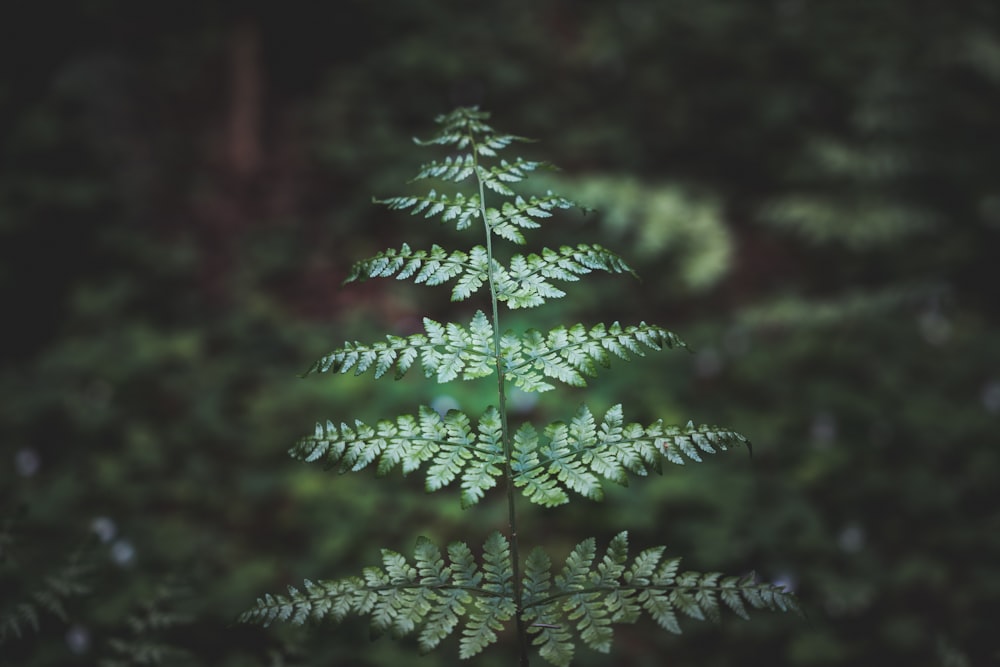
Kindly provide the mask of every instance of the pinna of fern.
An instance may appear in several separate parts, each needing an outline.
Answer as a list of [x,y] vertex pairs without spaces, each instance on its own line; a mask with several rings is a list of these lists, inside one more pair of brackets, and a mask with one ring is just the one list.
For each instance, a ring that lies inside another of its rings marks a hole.
[[[679,614],[698,620],[719,620],[723,606],[743,618],[748,618],[748,608],[789,611],[796,608],[795,598],[781,587],[757,581],[753,573],[739,577],[679,570],[680,558],[664,558],[665,547],[646,548],[629,562],[627,531],[615,536],[599,560],[593,537],[580,542],[569,554],[562,568],[553,575],[551,559],[540,547],[533,550],[525,561],[520,598],[527,629],[543,658],[559,667],[571,664],[577,640],[604,654],[611,650],[614,623],[634,623],[645,614],[670,633],[681,633]],[[392,550],[382,549],[383,566],[366,567],[361,576],[329,581],[305,581],[302,589],[290,587],[285,595],[265,595],[240,620],[268,625],[278,620],[299,624],[326,619],[342,620],[350,614],[370,615],[373,633],[401,637],[417,631],[420,649],[427,652],[460,628],[459,656],[470,658],[498,640],[498,634],[515,615],[510,544],[503,535],[495,531],[485,541],[481,565],[463,541],[447,545],[447,560],[438,547],[424,537],[417,541],[412,561]]]
[[621,404],[597,418],[585,404],[569,420],[552,422],[539,430],[530,422],[511,428],[505,405],[509,385],[530,393],[554,390],[557,383],[583,387],[614,359],[627,361],[651,351],[687,347],[676,334],[654,324],[582,324],[519,332],[500,329],[499,303],[511,310],[536,307],[567,295],[556,283],[569,284],[594,271],[635,274],[620,256],[598,244],[565,245],[497,260],[492,247],[496,240],[525,246],[527,233],[545,224],[556,211],[578,206],[553,192],[527,197],[512,189],[547,163],[499,155],[524,138],[497,132],[487,124],[488,114],[469,107],[438,117],[439,134],[419,145],[449,147],[454,153],[421,166],[413,182],[438,181],[425,195],[407,195],[375,201],[393,209],[455,225],[461,232],[482,225],[486,243],[466,249],[412,249],[407,243],[355,263],[346,282],[388,277],[434,287],[452,282],[451,299],[460,302],[483,293],[492,315],[478,309],[467,325],[423,319],[424,332],[367,343],[349,341],[316,361],[307,372],[403,377],[415,364],[439,383],[496,377],[498,403],[485,407],[476,420],[457,409],[442,415],[429,408],[368,424],[362,421],[320,423],[290,449],[292,457],[348,472],[373,467],[382,475],[398,467],[405,474],[425,467],[426,490],[434,492],[458,481],[463,508],[475,505],[504,480],[510,521],[509,537],[494,532],[485,542],[480,563],[465,542],[447,546],[447,561],[438,547],[421,537],[412,563],[395,551],[383,550],[383,567],[367,567],[360,577],[313,582],[282,595],[265,595],[240,620],[268,624],[277,620],[299,623],[354,614],[369,615],[374,631],[402,635],[418,631],[421,649],[430,650],[460,627],[459,657],[472,657],[494,642],[507,623],[514,620],[522,665],[527,665],[529,640],[551,664],[569,665],[578,640],[597,651],[610,651],[613,623],[634,622],[645,612],[668,631],[680,632],[676,612],[698,620],[718,618],[720,605],[746,617],[746,607],[789,610],[796,602],[784,589],[745,578],[677,571],[679,559],[663,560],[664,547],[645,549],[629,565],[626,532],[618,535],[598,562],[593,539],[584,540],[572,551],[561,571],[553,576],[550,557],[537,548],[521,563],[516,524],[515,490],[533,503],[551,507],[571,502],[570,492],[599,501],[607,481],[625,485],[629,477],[661,472],[663,460],[677,464],[741,444],[750,445],[745,436],[721,427],[626,422]]
[[[603,497],[602,479],[625,485],[628,473],[638,476],[660,471],[663,460],[682,465],[686,459],[701,461],[701,453],[712,453],[740,444],[750,445],[744,436],[730,430],[705,425],[665,426],[661,419],[648,426],[623,422],[622,405],[613,406],[599,423],[585,404],[568,423],[554,422],[545,427],[541,437],[533,425],[525,422],[514,434],[512,456],[513,482],[531,502],[551,507],[569,502],[568,490],[596,500]],[[317,424],[315,434],[303,438],[289,451],[293,457],[308,462],[320,461],[329,468],[337,467],[341,472],[357,471],[375,463],[380,476],[398,466],[406,474],[429,462],[426,477],[426,490],[435,491],[460,478],[463,508],[477,503],[503,473],[501,468],[504,457],[501,416],[496,408],[490,405],[474,428],[466,414],[456,410],[443,415],[423,405],[417,415],[403,415],[371,426],[356,420],[353,425]]]

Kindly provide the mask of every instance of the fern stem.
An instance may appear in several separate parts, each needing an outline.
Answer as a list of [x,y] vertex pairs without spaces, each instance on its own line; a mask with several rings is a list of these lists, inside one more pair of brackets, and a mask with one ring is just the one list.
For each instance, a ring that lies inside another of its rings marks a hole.
[[509,536],[513,581],[513,597],[516,609],[515,620],[520,667],[529,667],[528,641],[527,630],[523,615],[518,532],[515,500],[516,496],[512,463],[513,453],[506,402],[505,371],[503,367],[501,352],[501,333],[493,253],[492,238],[493,234],[487,214],[484,182],[480,172],[475,137],[471,131],[468,135],[470,141],[479,191],[480,215],[483,221],[486,237],[487,263],[488,267],[487,276],[490,289],[494,339],[493,348],[498,380],[498,407],[501,419],[501,429],[504,452],[504,471],[508,509]]

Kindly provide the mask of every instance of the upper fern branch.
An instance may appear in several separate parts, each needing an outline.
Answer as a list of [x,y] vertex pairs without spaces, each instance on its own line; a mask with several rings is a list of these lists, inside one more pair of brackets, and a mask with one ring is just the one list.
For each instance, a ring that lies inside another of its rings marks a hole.
[[[511,186],[527,179],[535,170],[556,168],[547,163],[516,157],[507,160],[499,155],[513,143],[529,141],[522,137],[497,132],[485,122],[490,116],[476,109],[463,108],[437,119],[441,128],[436,136],[426,141],[415,140],[421,145],[438,145],[450,148],[453,152],[442,159],[422,164],[413,181],[436,180],[448,184],[459,184],[475,176],[477,192],[471,194],[438,192],[436,187],[424,195],[413,194],[374,200],[395,210],[408,210],[413,215],[421,215],[426,218],[438,217],[442,223],[453,222],[458,230],[468,229],[477,221],[482,221],[490,233],[517,244],[525,244],[524,230],[535,229],[556,210],[573,208],[588,209],[566,198],[548,191],[545,195],[524,197],[516,192]],[[497,206],[488,206],[485,200],[487,192],[500,197],[501,201]]]
[[[549,280],[576,281],[583,275],[599,270],[616,273],[632,272],[621,257],[597,244],[580,244],[575,247],[563,246],[557,251],[545,248],[541,254],[513,255],[507,268],[493,261],[494,283],[497,299],[513,309],[542,305],[547,298],[561,298],[566,293],[551,284]],[[397,280],[411,279],[418,284],[436,285],[458,278],[452,290],[452,302],[466,299],[487,283],[489,268],[487,248],[475,246],[468,252],[458,250],[450,252],[435,244],[428,250],[412,250],[406,243],[398,250],[390,249],[355,264],[346,282],[375,278],[395,276]]]
[[513,196],[514,192],[504,183],[523,181],[531,171],[550,166],[545,163],[517,158],[512,162],[501,159],[497,165],[486,167],[477,159],[495,157],[512,143],[518,141],[527,141],[525,138],[497,132],[485,122],[490,114],[475,109],[461,108],[436,119],[441,128],[436,136],[427,141],[415,140],[419,145],[444,145],[461,152],[441,160],[423,164],[414,180],[433,179],[455,182],[460,182],[474,175],[487,188],[500,194]]
[[477,153],[486,156],[493,156],[497,150],[505,148],[513,142],[529,142],[533,140],[514,135],[498,133],[485,122],[491,115],[487,112],[469,107],[461,107],[435,118],[435,122],[441,127],[437,135],[429,140],[413,139],[419,145],[450,145],[459,150],[467,149],[473,144],[471,137],[480,137],[479,141],[475,142]]
[[[522,390],[532,392],[548,391],[554,387],[543,379],[547,377],[575,386],[586,386],[585,376],[596,377],[598,367],[608,367],[612,356],[627,360],[634,354],[642,357],[645,349],[657,350],[687,346],[676,334],[657,326],[644,323],[623,327],[617,322],[608,327],[598,324],[588,329],[580,323],[569,328],[557,327],[547,333],[531,330],[519,335],[507,331],[501,338],[501,366],[506,377]],[[317,360],[306,373],[347,372],[353,369],[357,376],[372,369],[377,379],[395,367],[395,378],[402,378],[418,359],[426,377],[435,377],[440,384],[460,378],[468,380],[492,375],[496,363],[493,326],[482,311],[477,311],[467,328],[454,323],[442,324],[429,318],[424,319],[425,332],[403,337],[389,335],[384,342],[369,344],[351,342]]]
[[[530,196],[527,200],[518,195],[511,201],[505,201],[499,209],[491,207],[485,208],[486,218],[493,233],[517,244],[525,244],[525,239],[520,229],[538,229],[542,219],[549,218],[556,209],[584,208],[572,201],[548,191],[544,197]],[[432,190],[426,195],[412,195],[373,200],[393,210],[409,210],[411,215],[423,214],[424,218],[439,217],[442,222],[454,222],[457,230],[468,229],[481,214],[481,200],[479,195],[466,196],[459,192],[452,196]]]

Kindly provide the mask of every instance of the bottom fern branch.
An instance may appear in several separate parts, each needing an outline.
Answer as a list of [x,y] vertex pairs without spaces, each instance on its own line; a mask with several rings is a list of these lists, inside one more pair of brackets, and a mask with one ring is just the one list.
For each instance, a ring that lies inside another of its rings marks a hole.
[[[680,558],[664,558],[665,547],[646,548],[629,562],[627,532],[616,536],[599,559],[594,538],[584,540],[572,550],[560,571],[553,576],[551,559],[541,548],[533,550],[526,560],[521,584],[525,623],[541,656],[556,666],[570,665],[578,641],[599,652],[610,652],[613,636],[612,624],[636,622],[644,613],[668,631],[679,633],[678,613],[696,620],[719,620],[723,606],[746,619],[749,608],[783,611],[797,610],[796,598],[779,586],[757,582],[753,576],[735,577],[717,573],[679,572]],[[265,595],[239,621],[267,625],[278,620],[301,624],[330,617],[338,621],[351,614],[369,615],[374,632],[402,636],[418,631],[421,650],[430,651],[461,626],[460,658],[470,658],[498,640],[498,634],[516,614],[509,542],[499,533],[493,533],[484,544],[480,565],[466,544],[457,542],[447,546],[447,557],[430,541],[420,537],[411,560],[391,550],[383,550],[383,566],[366,568],[360,577],[318,582],[306,581],[302,589],[291,587],[286,595]]]

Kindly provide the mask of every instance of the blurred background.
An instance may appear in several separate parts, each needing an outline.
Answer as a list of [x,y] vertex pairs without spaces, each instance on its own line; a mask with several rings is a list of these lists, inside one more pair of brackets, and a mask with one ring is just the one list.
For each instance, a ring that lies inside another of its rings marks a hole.
[[[519,399],[517,419],[566,419],[584,399],[598,413],[621,401],[629,421],[708,422],[732,427],[754,440],[754,457],[736,451],[613,491],[602,505],[582,500],[553,511],[523,505],[523,543],[546,543],[557,556],[586,536],[630,531],[633,551],[663,543],[691,569],[757,573],[796,590],[807,616],[758,614],[748,623],[728,614],[719,625],[686,622],[684,636],[666,635],[648,621],[617,630],[613,658],[579,650],[579,665],[988,665],[1000,663],[996,622],[1000,597],[1000,361],[997,263],[1000,259],[1000,7],[994,2],[727,0],[339,2],[320,15],[303,3],[138,3],[119,0],[52,1],[4,6],[0,22],[0,301],[3,305],[0,391],[0,665],[452,665],[458,659],[453,643],[419,658],[413,641],[368,640],[366,622],[266,630],[233,624],[258,595],[309,578],[338,578],[378,561],[381,546],[409,553],[418,534],[477,545],[505,518],[500,497],[463,513],[452,490],[426,496],[419,476],[336,475],[289,459],[285,450],[319,420],[374,422],[427,405],[476,407],[491,398],[492,381],[440,386],[423,380],[296,376],[316,358],[347,341],[410,331],[423,315],[467,321],[478,302],[448,303],[447,292],[384,280],[340,287],[353,261],[402,242],[467,247],[481,241],[371,204],[371,198],[400,194],[419,163],[433,157],[409,140],[434,133],[433,117],[458,105],[481,105],[500,129],[542,140],[519,150],[563,167],[541,183],[598,210],[558,217],[532,243],[600,242],[629,258],[643,280],[602,276],[567,287],[569,299],[506,319],[510,327],[643,320],[671,328],[694,348],[615,365],[587,388]],[[500,646],[469,664],[511,665],[512,652]]]

